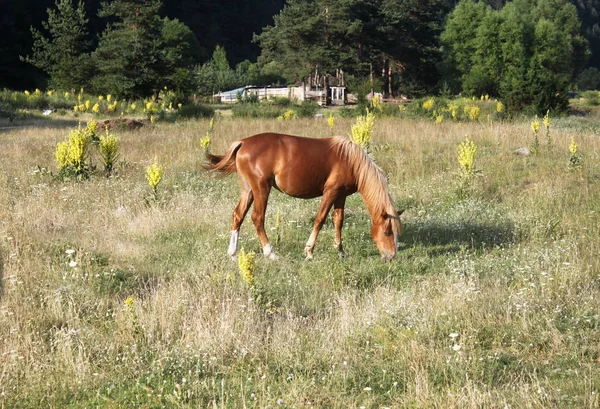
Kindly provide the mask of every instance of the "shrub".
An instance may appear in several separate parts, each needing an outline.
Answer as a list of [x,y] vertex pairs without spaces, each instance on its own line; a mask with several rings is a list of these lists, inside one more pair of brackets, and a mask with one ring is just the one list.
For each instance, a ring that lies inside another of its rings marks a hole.
[[318,104],[314,103],[315,102],[304,101],[298,106],[296,108],[297,115],[300,117],[313,117],[316,113],[319,108]]
[[198,104],[190,104],[188,105],[183,105],[177,112],[177,117],[186,119],[197,118],[206,118],[210,117],[214,115],[214,109],[210,107],[204,105]]
[[587,105],[592,106],[596,106],[600,105],[600,92],[598,91],[586,91],[582,93],[582,97]]

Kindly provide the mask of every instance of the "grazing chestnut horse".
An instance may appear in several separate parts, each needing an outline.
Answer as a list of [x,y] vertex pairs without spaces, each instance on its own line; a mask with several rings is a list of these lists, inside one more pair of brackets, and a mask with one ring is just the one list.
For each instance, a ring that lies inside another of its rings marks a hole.
[[386,178],[382,171],[361,148],[344,137],[336,136],[332,138],[318,139],[271,133],[264,133],[233,142],[223,157],[207,153],[208,164],[206,169],[227,174],[237,172],[241,182],[241,195],[233,214],[232,231],[228,253],[231,257],[237,253],[239,229],[250,206],[254,202],[252,216],[265,256],[272,259],[276,258],[264,228],[264,221],[268,198],[271,188],[275,188],[293,197],[308,199],[323,196],[322,200],[314,222],[314,227],[305,247],[306,258],[311,258],[318,234],[332,206],[334,210],[333,219],[336,231],[334,245],[344,258],[341,233],[346,197],[358,191],[365,202],[372,220],[371,234],[385,262],[396,256],[398,237],[402,228],[399,216],[390,197]]

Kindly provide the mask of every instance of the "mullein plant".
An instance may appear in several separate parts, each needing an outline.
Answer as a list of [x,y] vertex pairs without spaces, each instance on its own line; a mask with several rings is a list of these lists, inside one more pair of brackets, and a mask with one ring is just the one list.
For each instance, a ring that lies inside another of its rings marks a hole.
[[162,167],[158,163],[156,156],[153,163],[153,164],[149,166],[146,170],[146,178],[153,192],[155,200],[157,199],[158,191],[158,187],[162,180],[163,175],[164,171]]
[[552,151],[552,142],[550,134],[550,131],[551,119],[549,115],[549,109],[543,119],[542,123],[543,123],[545,128],[546,142],[546,146],[548,151]]
[[71,130],[66,140],[57,144],[55,153],[55,157],[60,175],[65,176],[74,175],[80,177],[87,177],[92,166],[88,163],[89,155],[89,148],[91,143],[96,137],[97,122],[93,121],[89,121],[86,128],[82,128],[80,123],[77,129]]
[[118,156],[119,142],[117,136],[109,133],[108,128],[105,135],[100,137],[99,146],[100,154],[104,163],[104,169],[107,176],[110,176],[114,168],[115,162]]
[[288,110],[284,112],[285,113],[277,117],[278,120],[288,121],[289,120],[297,119],[298,117],[295,111],[291,109]]
[[254,281],[255,259],[255,253],[251,251],[247,253],[244,248],[242,248],[238,259],[238,267],[240,275],[250,289],[254,291],[255,287]]
[[350,140],[358,145],[367,152],[370,152],[370,147],[375,121],[375,117],[373,113],[367,109],[366,115],[357,117],[356,123],[351,127],[352,134]]
[[329,113],[327,120],[327,123],[332,132],[332,134],[335,126],[335,118],[332,113]]
[[570,155],[569,162],[569,168],[572,169],[580,169],[583,165],[583,161],[582,157],[578,154],[578,146],[575,140],[572,136],[571,141],[569,148]]
[[474,142],[467,137],[464,141],[460,143],[457,150],[458,152],[458,161],[460,168],[460,177],[459,175],[460,183],[459,191],[461,195],[470,184],[476,172],[474,167],[477,148]]
[[200,139],[200,144],[205,154],[209,152],[210,151],[211,141],[211,135],[212,135],[214,131],[215,121],[214,117],[210,120],[209,124],[209,128],[206,135]]
[[531,124],[531,128],[533,133],[533,138],[531,143],[530,150],[532,154],[536,154],[539,153],[539,140],[538,136],[540,128],[540,122],[536,114],[534,121],[533,120]]

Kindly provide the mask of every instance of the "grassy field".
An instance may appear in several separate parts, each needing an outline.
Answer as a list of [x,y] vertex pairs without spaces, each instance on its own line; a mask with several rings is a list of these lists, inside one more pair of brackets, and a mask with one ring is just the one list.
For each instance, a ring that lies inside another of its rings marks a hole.
[[[267,229],[280,260],[265,260],[249,217],[241,229],[240,246],[256,252],[255,291],[250,290],[227,255],[231,217],[238,195],[237,178],[216,179],[203,171],[199,139],[208,130],[208,120],[160,125],[139,131],[116,131],[121,140],[121,159],[111,179],[95,173],[88,181],[62,181],[52,176],[55,146],[76,122],[53,120],[22,128],[0,129],[0,408],[362,408],[599,408],[600,404],[600,144],[597,122],[572,117],[554,120],[551,132],[553,147],[549,152],[542,136],[539,156],[517,156],[514,151],[531,143],[530,119],[504,123],[441,123],[401,119],[377,119],[373,157],[388,175],[397,208],[404,208],[405,229],[395,261],[384,265],[370,236],[370,218],[359,195],[349,197],[343,236],[348,259],[341,261],[333,247],[333,226],[329,219],[317,243],[314,261],[304,261],[303,250],[319,200],[301,201],[273,192],[267,214]],[[213,152],[221,153],[235,139],[267,130],[322,138],[331,134],[325,120],[247,120],[220,118],[213,133]],[[460,189],[457,146],[467,136],[478,145],[476,168],[480,171],[468,189]],[[166,171],[154,201],[144,173],[156,156]],[[574,136],[584,159],[580,170],[570,170],[568,146]],[[350,134],[350,120],[337,119],[335,133]],[[278,210],[282,224],[274,225]]]

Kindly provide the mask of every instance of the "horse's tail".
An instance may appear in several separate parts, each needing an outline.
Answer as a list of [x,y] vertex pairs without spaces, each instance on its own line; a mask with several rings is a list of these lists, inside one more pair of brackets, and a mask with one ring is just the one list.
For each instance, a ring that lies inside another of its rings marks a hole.
[[237,152],[242,145],[243,141],[237,141],[232,144],[224,155],[214,155],[210,153],[206,152],[206,157],[208,161],[208,164],[204,165],[205,169],[212,172],[220,172],[225,176],[230,174],[236,172],[236,156]]

